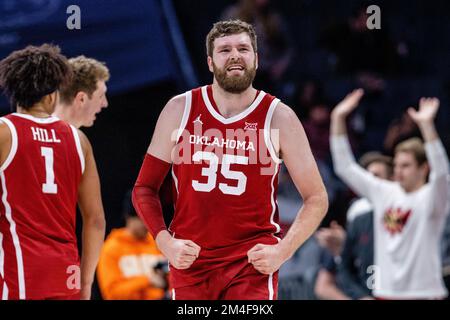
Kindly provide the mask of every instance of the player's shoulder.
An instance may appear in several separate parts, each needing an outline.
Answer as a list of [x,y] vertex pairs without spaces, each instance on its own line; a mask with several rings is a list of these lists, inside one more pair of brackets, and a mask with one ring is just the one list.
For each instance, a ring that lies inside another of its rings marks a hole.
[[183,116],[185,110],[187,97],[186,92],[175,96],[168,100],[168,101],[161,112],[159,119],[159,122],[164,126],[168,128],[174,128],[178,126]]
[[10,135],[11,135],[10,132],[9,126],[6,123],[1,117],[0,120],[0,143],[4,142],[5,139],[9,139]]
[[280,101],[274,111],[272,119],[272,127],[278,128],[289,127],[289,124],[293,124],[294,122],[298,122],[299,120],[294,110],[286,104]]
[[186,99],[187,94],[185,93],[181,94],[179,94],[170,98],[165,107],[165,109],[170,109],[167,111],[172,112],[183,112],[186,102],[187,97]]

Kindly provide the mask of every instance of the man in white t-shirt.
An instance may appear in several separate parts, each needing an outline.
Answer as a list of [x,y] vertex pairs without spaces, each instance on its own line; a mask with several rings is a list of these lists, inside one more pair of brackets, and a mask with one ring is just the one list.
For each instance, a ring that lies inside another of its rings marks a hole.
[[379,179],[360,167],[354,159],[346,133],[346,118],[355,109],[364,93],[358,89],[349,94],[332,112],[331,133],[331,150],[336,174],[358,194],[367,198],[374,205],[374,232],[375,248],[374,287],[373,293],[376,298],[387,299],[443,299],[447,294],[441,275],[441,267],[440,242],[448,209],[448,187],[447,178],[449,174],[448,158],[434,126],[434,121],[439,105],[439,100],[435,98],[421,98],[418,111],[409,107],[408,113],[421,130],[425,145],[417,137],[406,141],[396,147],[394,159],[394,182]]
[[[366,153],[360,158],[359,163],[362,167],[371,173],[375,176],[383,179],[392,180],[393,172],[393,164],[392,158],[375,151],[371,151]],[[362,197],[353,201],[349,208],[347,212],[346,219],[347,223],[351,223],[358,215],[364,214],[373,210],[373,206],[372,205],[367,198]]]

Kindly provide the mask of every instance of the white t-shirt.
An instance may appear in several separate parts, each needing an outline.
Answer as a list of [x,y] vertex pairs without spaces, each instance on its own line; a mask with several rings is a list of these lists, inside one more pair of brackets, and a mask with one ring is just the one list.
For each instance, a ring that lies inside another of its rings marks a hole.
[[398,183],[379,179],[358,165],[354,159],[347,137],[344,135],[331,137],[331,148],[335,172],[356,193],[367,198],[374,205],[374,242],[375,282],[373,293],[376,297],[391,299],[433,299],[446,297],[447,293],[442,278],[442,271],[440,245],[448,207],[448,186],[447,178],[449,174],[448,159],[440,139],[424,145],[431,170],[429,183],[414,192],[406,193]]

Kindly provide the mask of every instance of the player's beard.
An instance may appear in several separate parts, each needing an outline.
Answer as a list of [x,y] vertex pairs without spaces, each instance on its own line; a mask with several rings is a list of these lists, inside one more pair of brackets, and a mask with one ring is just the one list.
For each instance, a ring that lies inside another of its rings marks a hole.
[[221,88],[226,91],[234,94],[241,93],[247,89],[252,84],[256,74],[256,63],[250,68],[244,66],[244,74],[240,76],[227,76],[227,69],[230,64],[226,65],[223,69],[218,68],[213,61],[213,70],[214,76],[218,83]]

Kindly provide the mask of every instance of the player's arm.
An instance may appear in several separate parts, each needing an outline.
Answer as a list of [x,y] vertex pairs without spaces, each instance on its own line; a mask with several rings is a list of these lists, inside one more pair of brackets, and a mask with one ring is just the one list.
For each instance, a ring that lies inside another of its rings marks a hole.
[[2,166],[6,159],[10,151],[12,142],[11,133],[9,127],[2,121],[0,121],[0,166]]
[[437,98],[421,98],[419,104],[419,111],[412,108],[408,108],[408,113],[419,128],[425,141],[425,148],[427,157],[430,167],[430,182],[433,189],[432,193],[434,197],[433,205],[434,205],[438,212],[443,212],[447,213],[445,208],[448,204],[448,190],[449,186],[448,179],[450,173],[449,170],[449,160],[444,147],[435,128],[434,120],[438,111],[440,102]]
[[104,241],[105,231],[105,220],[102,202],[99,178],[92,148],[88,139],[81,131],[78,131],[85,159],[85,168],[78,190],[78,203],[81,213],[83,225],[82,230],[81,278],[81,299],[90,299],[91,288],[94,278],[95,271],[98,261],[101,249]]
[[133,204],[138,214],[144,222],[157,243],[159,249],[166,257],[174,268],[181,269],[185,269],[191,266],[191,265],[199,255],[200,247],[192,241],[184,239],[174,239],[167,230],[164,220],[162,209],[159,197],[159,190],[170,168],[172,161],[172,155],[176,142],[177,133],[181,122],[185,107],[186,99],[184,95],[180,95],[171,99],[166,105],[162,111],[157,122],[153,136],[132,193],[132,198]]
[[280,103],[275,110],[271,128],[279,131],[279,147],[280,153],[293,180],[304,201],[303,205],[286,235],[277,245],[271,246],[267,246],[259,244],[248,251],[249,262],[253,264],[256,269],[262,273],[269,274],[278,270],[282,263],[289,259],[295,252],[313,233],[317,228],[324,217],[328,209],[328,200],[326,191],[313,156],[304,130],[299,120],[293,111],[287,106]]

